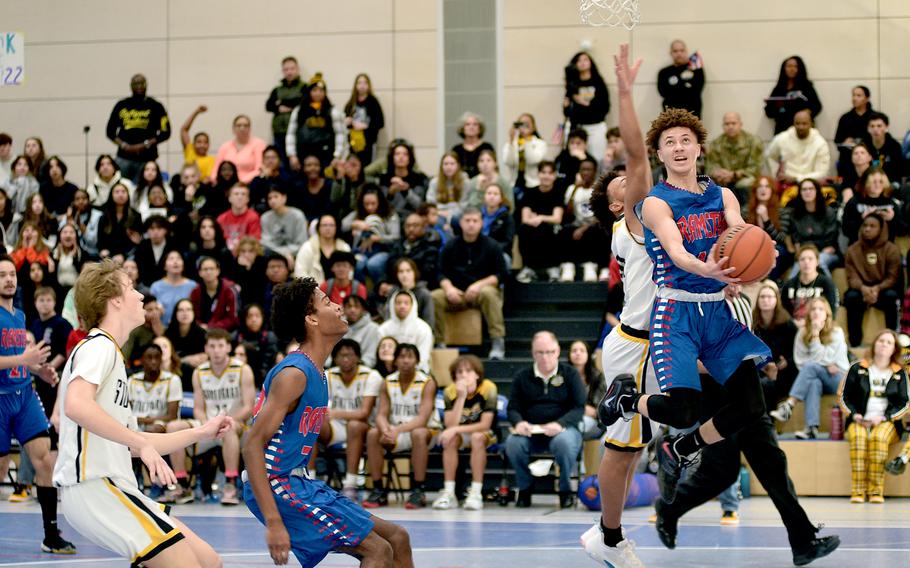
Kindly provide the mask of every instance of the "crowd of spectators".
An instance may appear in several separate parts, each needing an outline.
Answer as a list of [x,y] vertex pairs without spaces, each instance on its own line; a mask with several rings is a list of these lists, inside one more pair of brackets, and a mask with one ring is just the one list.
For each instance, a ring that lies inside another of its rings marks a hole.
[[[382,106],[366,73],[358,74],[345,104],[333,105],[322,73],[304,81],[295,57],[281,61],[282,80],[268,95],[272,141],[253,136],[249,115],[236,115],[231,138],[214,147],[207,132],[192,132],[195,119],[209,109],[200,104],[179,128],[185,162],[176,172],[161,171],[158,148],[172,133],[165,106],[146,94],[148,80],[140,73],[131,78],[131,96],[115,103],[106,131],[117,152],[96,157],[94,182],[82,189],[67,179],[67,165],[56,155],[47,155],[40,137],[26,138],[22,153],[14,156],[11,136],[0,133],[0,240],[20,271],[18,304],[26,313],[35,334],[56,345],[72,345],[84,333],[74,311],[71,288],[86,261],[109,257],[121,262],[145,296],[146,321],[122,348],[129,366],[194,390],[194,370],[211,362],[209,343],[223,336],[240,364],[248,364],[254,387],[287,348],[268,330],[273,289],[293,277],[313,277],[331,299],[343,305],[351,327],[347,366],[335,371],[345,386],[358,375],[356,364],[375,371],[386,386],[369,388],[382,418],[370,428],[352,428],[376,452],[409,433],[415,453],[431,442],[424,402],[416,401],[413,416],[389,416],[389,376],[403,396],[415,380],[427,396],[436,396],[430,371],[431,348],[445,346],[447,311],[480,308],[490,340],[489,359],[505,358],[504,296],[515,265],[517,282],[611,280],[610,228],[597,225],[588,203],[599,172],[624,169],[624,151],[619,132],[606,126],[610,105],[607,84],[590,53],[580,51],[565,66],[564,139],[559,152],[551,152],[530,113],[517,115],[499,152],[485,137],[488,126],[479,115],[467,111],[457,125],[462,141],[423,169],[409,140],[394,137],[383,154],[378,142],[385,125]],[[889,116],[872,108],[869,88],[858,85],[833,137],[839,152],[832,161],[830,134],[818,131],[813,120],[823,109],[801,57],[786,58],[764,108],[776,135],[767,142],[748,132],[735,108],[723,115],[722,132],[704,148],[704,172],[737,192],[746,220],[764,228],[778,246],[778,264],[759,292],[754,317],[756,331],[771,344],[777,360],[762,371],[769,405],[783,399],[774,416],[785,421],[799,402],[807,404],[804,438],[818,435],[818,396],[835,391],[848,370],[847,347],[862,343],[864,314],[870,306],[884,311],[886,328],[910,334],[910,297],[906,291],[905,260],[894,240],[910,233],[909,135],[902,146],[889,132]],[[594,404],[592,366],[555,364],[560,349],[554,335],[535,337],[533,370],[516,379],[515,396],[553,377],[569,382],[573,391],[542,411],[533,410],[540,401],[514,398],[508,416],[519,436],[529,436],[532,417],[550,442],[511,440],[505,445],[522,484],[528,475],[522,454],[548,447],[562,464],[582,441],[576,428]],[[473,466],[488,443],[486,414],[495,395],[479,360],[463,359],[453,365],[454,389],[446,389],[444,427],[458,433],[441,438],[446,457],[446,493],[438,508],[453,505],[449,476],[455,449],[471,446]],[[677,39],[670,45],[671,62],[656,79],[664,107],[682,107],[700,115],[706,80],[702,58]],[[832,273],[845,267],[847,291],[839,295]],[[846,333],[834,321],[840,304],[847,310]],[[419,493],[425,464],[414,463],[414,480]],[[420,507],[426,500],[420,493],[408,503]],[[372,504],[384,504],[381,484]],[[218,351],[218,367],[232,365]]]

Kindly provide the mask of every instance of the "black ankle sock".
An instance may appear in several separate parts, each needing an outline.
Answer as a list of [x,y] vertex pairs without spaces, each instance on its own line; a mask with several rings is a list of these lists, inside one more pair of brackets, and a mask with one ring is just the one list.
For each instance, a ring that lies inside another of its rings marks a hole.
[[703,446],[707,445],[701,436],[699,429],[696,429],[689,433],[683,435],[675,445],[674,448],[680,456],[686,456],[695,452]]
[[58,535],[57,522],[57,489],[54,487],[37,486],[37,498],[41,508],[45,535],[45,539],[56,539]]
[[602,518],[600,521],[600,526],[603,533],[603,541],[606,546],[615,547],[623,540],[621,525],[615,529],[607,528],[603,523]]
[[184,477],[182,477],[178,478],[178,482],[181,488],[184,489],[189,489],[190,487],[190,480],[188,476]]
[[381,491],[384,489],[383,482],[381,479],[379,480],[373,480],[372,482],[374,490],[375,489]]
[[425,482],[423,481],[416,481],[416,480],[412,482],[412,488],[415,490],[423,490]]

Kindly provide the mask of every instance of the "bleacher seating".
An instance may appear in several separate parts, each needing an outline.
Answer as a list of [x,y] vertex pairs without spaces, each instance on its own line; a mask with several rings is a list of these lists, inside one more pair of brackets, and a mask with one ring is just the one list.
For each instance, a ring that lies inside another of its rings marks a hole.
[[[847,441],[815,440],[803,441],[781,440],[780,445],[787,456],[790,476],[799,496],[826,496],[849,497],[851,489],[851,468],[849,458],[849,447]],[[899,476],[885,475],[885,497],[910,497],[910,473]],[[754,475],[750,474],[750,489],[752,495],[767,495]],[[893,444],[888,459],[895,457],[899,452],[902,444]]]

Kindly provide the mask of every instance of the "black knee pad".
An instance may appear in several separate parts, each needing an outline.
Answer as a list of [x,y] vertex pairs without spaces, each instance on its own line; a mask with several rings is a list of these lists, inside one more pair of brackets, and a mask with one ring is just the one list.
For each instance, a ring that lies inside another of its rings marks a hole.
[[700,417],[700,403],[701,397],[699,391],[686,388],[671,389],[665,396],[652,396],[647,399],[647,405],[649,417],[658,422],[679,429],[686,429],[696,425]]

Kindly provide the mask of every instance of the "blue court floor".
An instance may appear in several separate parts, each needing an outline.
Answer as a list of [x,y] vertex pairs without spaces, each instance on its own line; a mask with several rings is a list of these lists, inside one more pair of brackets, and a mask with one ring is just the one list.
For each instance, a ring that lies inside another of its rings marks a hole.
[[[589,527],[597,515],[583,510],[557,511],[553,497],[535,497],[535,506],[526,511],[490,505],[482,512],[446,511],[407,511],[396,505],[378,511],[379,515],[404,525],[410,533],[417,567],[437,568],[586,567],[596,566],[579,547],[579,535]],[[785,532],[768,498],[760,497],[744,500],[740,511],[742,523],[739,527],[719,527],[720,510],[716,503],[709,503],[694,511],[681,522],[677,550],[663,549],[652,526],[646,522],[650,509],[627,510],[624,525],[629,536],[636,541],[640,558],[649,567],[779,567],[793,566]],[[834,554],[811,565],[820,567],[867,566],[910,566],[910,499],[890,499],[883,505],[850,505],[846,499],[808,498],[802,501],[813,522],[826,524],[821,534],[839,534],[844,543]],[[39,543],[42,532],[38,503],[12,504],[5,501],[0,503],[0,567],[17,566],[49,567],[84,566],[103,568],[127,566],[127,562],[114,558],[112,554],[91,544],[69,528],[61,514],[60,524],[65,536],[79,547],[79,555],[56,558],[40,552]],[[223,556],[224,566],[273,566],[265,548],[262,528],[243,506],[228,509],[217,505],[187,505],[175,507],[175,513]],[[357,567],[357,561],[344,555],[330,555],[320,566],[333,567]]]

